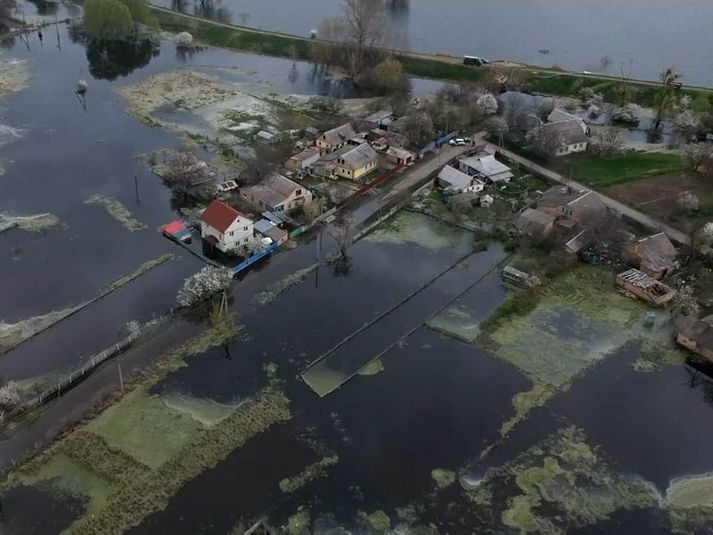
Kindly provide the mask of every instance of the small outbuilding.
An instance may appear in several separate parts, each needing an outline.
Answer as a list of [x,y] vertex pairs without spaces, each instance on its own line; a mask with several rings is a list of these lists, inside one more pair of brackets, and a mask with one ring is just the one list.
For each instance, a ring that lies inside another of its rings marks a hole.
[[648,275],[658,280],[673,272],[677,267],[677,258],[678,252],[664,232],[658,233],[624,245],[623,254],[628,263],[636,267]]
[[543,239],[549,236],[553,229],[556,218],[552,215],[542,211],[531,208],[526,208],[519,216],[515,222],[515,226],[522,235],[538,239]]
[[670,302],[675,296],[675,290],[642,272],[633,268],[617,275],[616,280],[616,285],[644,300],[656,306],[663,306]]
[[449,165],[445,165],[439,173],[437,180],[438,185],[446,194],[475,193],[481,192],[484,188],[484,183],[476,178],[468,175],[460,171]]
[[676,335],[676,342],[680,345],[693,352],[704,357],[713,363],[713,314],[701,319],[681,316],[674,319],[674,331]]
[[414,154],[407,150],[401,149],[394,147],[390,147],[386,152],[386,156],[387,160],[397,165],[401,165],[402,166],[410,164],[414,161]]

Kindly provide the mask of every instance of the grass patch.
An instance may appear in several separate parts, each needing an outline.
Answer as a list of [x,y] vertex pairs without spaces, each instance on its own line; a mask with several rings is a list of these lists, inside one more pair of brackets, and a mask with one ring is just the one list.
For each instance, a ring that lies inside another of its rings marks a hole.
[[314,480],[321,478],[326,477],[328,468],[338,463],[339,459],[338,455],[334,454],[323,458],[319,461],[306,467],[301,473],[293,477],[282,479],[279,483],[279,487],[282,492],[287,493],[295,492]]
[[611,274],[603,270],[589,267],[579,267],[564,274],[538,290],[522,291],[509,297],[480,328],[486,332],[478,339],[480,343],[518,368],[535,383],[560,388],[566,387],[573,379],[614,350],[640,334],[642,317],[647,307],[638,302],[624,297],[614,290]]
[[680,155],[670,153],[637,151],[606,157],[587,155],[580,157],[575,157],[570,161],[574,166],[574,173],[576,177],[587,185],[598,188],[604,188],[636,180],[644,177],[684,170],[686,168]]
[[150,260],[144,263],[133,272],[116,279],[107,285],[105,292],[111,292],[120,288],[151,270],[167,261],[175,258],[175,255],[171,253],[167,253],[156,258]]
[[91,204],[103,206],[112,217],[118,221],[128,230],[132,232],[144,229],[148,227],[143,223],[134,218],[130,211],[119,201],[113,198],[96,194],[88,198],[84,204]]
[[453,484],[456,479],[456,475],[454,471],[443,469],[438,468],[431,471],[431,475],[438,489],[442,489],[447,487]]
[[0,321],[0,354],[10,350],[21,343],[69,316],[84,305],[84,304],[57,311],[53,311],[46,314],[32,317],[13,324],[10,324]]
[[118,404],[111,407],[90,423],[87,429],[97,434],[113,449],[120,449],[141,463],[155,469],[162,465],[181,451],[184,446],[203,429],[203,425],[187,413],[171,408],[158,395],[151,395],[142,389],[131,392]]

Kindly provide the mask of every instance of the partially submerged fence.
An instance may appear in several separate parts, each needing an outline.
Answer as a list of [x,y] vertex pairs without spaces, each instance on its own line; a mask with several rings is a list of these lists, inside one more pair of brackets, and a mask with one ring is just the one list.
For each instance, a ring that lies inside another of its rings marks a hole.
[[93,356],[83,365],[69,375],[61,379],[37,396],[25,402],[19,407],[18,413],[44,404],[65,392],[83,380],[99,366],[110,359],[122,352],[142,336],[157,327],[173,314],[173,309],[169,314],[151,322],[145,326],[135,329],[127,336],[101,352]]

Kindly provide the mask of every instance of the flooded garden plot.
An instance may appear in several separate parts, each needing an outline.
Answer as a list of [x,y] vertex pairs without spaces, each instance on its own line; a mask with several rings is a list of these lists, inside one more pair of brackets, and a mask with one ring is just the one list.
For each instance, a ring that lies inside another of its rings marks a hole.
[[279,388],[269,385],[241,404],[232,406],[185,396],[172,395],[163,397],[150,394],[147,390],[171,371],[186,365],[185,359],[204,352],[212,346],[220,344],[235,333],[235,328],[224,325],[214,327],[160,360],[161,364],[150,372],[130,393],[87,424],[72,431],[14,473],[4,484],[4,490],[45,482],[68,492],[84,504],[83,514],[74,519],[73,530],[78,533],[92,533],[110,530],[122,531],[138,524],[149,514],[164,507],[168,499],[187,481],[213,466],[238,447],[274,424],[290,418],[289,402]]

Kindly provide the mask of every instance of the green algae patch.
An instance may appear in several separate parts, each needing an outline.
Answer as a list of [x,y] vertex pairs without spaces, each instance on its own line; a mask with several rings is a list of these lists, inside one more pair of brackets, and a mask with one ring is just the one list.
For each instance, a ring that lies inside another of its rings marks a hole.
[[532,309],[522,314],[510,315],[497,323],[492,330],[479,338],[478,342],[518,368],[536,384],[563,386],[616,349],[638,336],[642,317],[646,309],[642,304],[622,296],[614,290],[609,274],[599,269],[583,267],[568,272],[540,290],[532,304]]
[[300,507],[297,512],[288,518],[287,527],[287,533],[290,535],[306,535],[310,533],[310,525],[311,525],[309,509]]
[[106,292],[111,292],[117,290],[167,261],[175,259],[175,255],[171,253],[168,253],[145,262],[135,270],[132,272],[116,279],[106,286]]
[[[512,461],[488,473],[487,478],[476,490],[463,490],[475,508],[494,508],[504,526],[517,530],[521,533],[563,533],[608,519],[616,510],[657,507],[660,498],[654,486],[640,478],[622,475],[614,470],[595,448],[588,444],[583,433],[575,427],[568,427],[561,430],[525,451]],[[483,505],[482,495],[506,497]]]
[[672,507],[683,508],[688,508],[704,506],[707,507],[713,507],[713,474],[703,474],[705,475],[691,476],[672,480],[667,491],[666,496],[668,502]]
[[[530,390],[519,392],[513,397],[512,404],[515,411],[514,415],[502,424],[500,430],[501,437],[506,437],[512,429],[527,418],[529,414],[534,408],[544,406],[547,402],[564,388],[558,389],[552,386],[539,383],[535,383]],[[485,450],[482,456],[484,457],[489,450]]]
[[84,464],[62,453],[54,456],[34,473],[20,475],[19,480],[22,484],[32,485],[42,481],[48,481],[53,485],[74,495],[82,496],[87,502],[86,514],[93,514],[106,504],[111,487],[109,481],[99,476]]
[[158,395],[151,395],[141,389],[127,394],[122,401],[108,409],[90,423],[88,429],[102,437],[111,448],[121,449],[141,463],[156,469],[181,451],[186,444],[202,430],[203,425],[187,413],[170,407]]
[[210,399],[181,394],[172,393],[161,395],[162,402],[169,408],[180,413],[190,416],[192,419],[206,427],[210,427],[219,423],[230,415],[237,408],[234,406],[220,403]]
[[410,243],[420,246],[433,252],[437,252],[444,249],[456,249],[466,251],[472,248],[472,235],[469,233],[435,220],[428,216],[403,210],[377,227],[374,231],[365,236],[366,240],[379,243],[394,244]]
[[381,358],[378,358],[373,360],[366,365],[358,371],[358,375],[365,376],[373,376],[378,374],[384,371],[385,369],[383,362]]
[[88,198],[84,204],[97,205],[104,207],[111,216],[120,223],[128,230],[132,232],[148,228],[145,224],[134,218],[131,212],[119,201],[111,197],[95,194]]
[[389,516],[382,510],[377,510],[369,514],[361,513],[366,523],[375,533],[384,533],[391,529],[391,521]]
[[465,305],[454,305],[445,309],[427,322],[427,326],[447,336],[469,343],[474,343],[480,333],[480,322],[474,318],[473,313],[469,307]]
[[435,483],[437,488],[442,489],[447,487],[453,484],[456,479],[456,475],[454,471],[443,469],[438,468],[431,471],[431,475]]
[[324,457],[319,461],[308,466],[299,474],[293,477],[282,479],[279,483],[280,490],[285,493],[291,493],[296,491],[313,481],[327,476],[328,468],[338,463],[339,459],[338,455],[333,455]]
[[255,295],[252,301],[261,305],[265,305],[273,302],[284,292],[290,288],[299,284],[304,281],[307,276],[320,266],[318,264],[314,264],[312,265],[297,271],[285,277],[279,281],[271,285],[265,290]]

